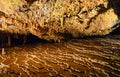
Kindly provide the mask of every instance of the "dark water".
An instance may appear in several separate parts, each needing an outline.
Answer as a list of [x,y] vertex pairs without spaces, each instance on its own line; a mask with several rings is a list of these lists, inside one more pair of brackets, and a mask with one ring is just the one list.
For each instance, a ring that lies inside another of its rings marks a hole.
[[5,48],[4,52],[5,53],[1,52],[0,57],[0,77],[44,77],[51,77],[49,76],[56,77],[120,77],[120,37],[119,35],[115,36],[116,35],[102,38],[91,38],[85,39],[73,40],[69,42],[63,43],[41,43],[29,45],[21,46],[17,46],[10,48]]

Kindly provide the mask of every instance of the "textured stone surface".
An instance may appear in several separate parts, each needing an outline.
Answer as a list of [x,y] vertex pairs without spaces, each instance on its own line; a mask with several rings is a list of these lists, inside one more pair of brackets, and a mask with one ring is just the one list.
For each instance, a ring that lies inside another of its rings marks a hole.
[[[101,38],[94,38],[88,39],[74,40],[70,42],[64,43],[55,44],[55,43],[37,44],[24,46],[17,46],[10,48],[4,48],[4,52],[7,52],[3,54],[0,53],[0,77],[120,77],[120,36],[111,36],[113,37]],[[1,52],[1,48],[0,50]]]
[[[3,32],[15,33],[22,34],[26,34],[30,33],[40,38],[48,40],[53,40],[58,41],[61,39],[72,37],[78,37],[96,35],[104,35],[108,34],[116,28],[117,28],[116,24],[118,23],[118,16],[117,16],[119,8],[116,7],[119,6],[120,1],[118,0],[114,1],[110,0],[6,0],[4,1],[0,0],[0,18],[2,21],[0,24],[0,30]],[[118,8],[117,9],[117,10],[114,9]]]

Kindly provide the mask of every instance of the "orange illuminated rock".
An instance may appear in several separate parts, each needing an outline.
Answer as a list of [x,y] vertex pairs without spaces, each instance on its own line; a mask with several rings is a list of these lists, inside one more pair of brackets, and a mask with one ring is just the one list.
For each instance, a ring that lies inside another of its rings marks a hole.
[[[58,40],[65,39],[71,37],[79,38],[80,37],[87,36],[100,35],[104,35],[108,34],[119,26],[120,25],[117,25],[119,20],[117,14],[116,10],[113,9],[115,9],[113,6],[114,2],[113,5],[110,0],[6,0],[4,1],[0,1],[0,29],[1,31],[11,33],[26,34],[30,33],[42,39],[49,40],[60,41]],[[116,0],[119,2],[120,4],[120,1]]]

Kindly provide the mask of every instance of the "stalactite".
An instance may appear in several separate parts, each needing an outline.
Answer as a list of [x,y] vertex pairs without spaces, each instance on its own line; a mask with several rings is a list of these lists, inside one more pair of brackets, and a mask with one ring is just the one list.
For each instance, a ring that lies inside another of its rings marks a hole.
[[7,36],[8,40],[7,38],[8,41],[7,42],[8,46],[11,46],[11,37],[12,36],[8,35]]
[[13,36],[15,39],[19,39],[19,38],[18,34],[14,34]]
[[27,35],[23,35],[23,45],[26,44],[27,40]]
[[41,40],[35,36],[31,34],[12,34],[4,32],[1,32],[0,39],[0,48],[9,47],[17,45],[23,45],[33,43],[37,43],[41,41],[42,42],[46,41],[45,40]]
[[4,47],[5,45],[5,34],[3,33],[1,37],[1,46]]

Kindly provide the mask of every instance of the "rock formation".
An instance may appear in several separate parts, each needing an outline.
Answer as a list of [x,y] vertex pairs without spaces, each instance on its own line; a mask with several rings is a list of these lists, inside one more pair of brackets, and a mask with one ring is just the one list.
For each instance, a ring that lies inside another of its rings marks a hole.
[[120,14],[118,10],[120,9],[119,4],[120,6],[120,1],[118,0],[112,1],[114,0],[4,0],[0,0],[0,31],[1,33],[6,32],[4,33],[19,34],[32,34],[42,39],[58,41],[62,39],[66,39],[72,37],[78,38],[80,37],[87,36],[100,35],[104,35],[108,34],[115,29],[119,27],[119,18]]

